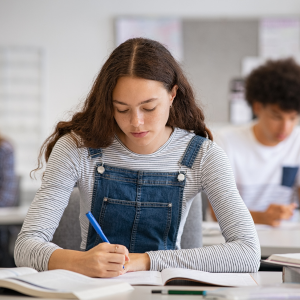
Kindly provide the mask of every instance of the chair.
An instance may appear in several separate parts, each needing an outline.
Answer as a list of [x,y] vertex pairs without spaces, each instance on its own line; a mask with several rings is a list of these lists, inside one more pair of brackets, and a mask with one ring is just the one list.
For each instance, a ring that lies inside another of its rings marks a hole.
[[[64,212],[58,227],[53,237],[52,242],[65,249],[80,250],[81,237],[81,233],[79,220],[80,204],[80,196],[78,188],[74,188],[74,189],[70,197],[69,203]],[[201,196],[199,193],[195,198],[190,209],[183,232],[181,242],[181,247],[185,249],[201,247],[202,245],[202,205]]]
[[202,246],[202,198],[200,193],[195,196],[195,197],[191,206],[184,228],[181,239],[181,248],[184,249],[188,249],[197,248]]
[[81,230],[79,221],[80,205],[80,194],[78,189],[76,186],[71,194],[68,205],[67,206],[60,221],[59,225],[54,234],[52,242],[56,244],[64,249],[76,250],[80,250],[81,236]]

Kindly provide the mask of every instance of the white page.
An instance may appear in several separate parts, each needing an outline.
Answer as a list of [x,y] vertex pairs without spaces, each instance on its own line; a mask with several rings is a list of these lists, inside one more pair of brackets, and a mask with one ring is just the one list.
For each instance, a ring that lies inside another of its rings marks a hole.
[[19,276],[27,274],[32,274],[37,273],[37,271],[31,268],[23,267],[19,267],[21,268],[12,268],[0,269],[0,279],[2,279],[6,278]]
[[139,271],[135,272],[129,272],[114,278],[102,278],[97,280],[106,280],[121,281],[126,282],[132,285],[163,285],[161,276],[161,272],[155,271]]
[[[129,292],[133,290],[133,289],[128,283],[119,281],[113,282],[109,281],[104,283],[95,282],[93,278],[89,278],[94,282],[91,284],[86,284],[85,280],[84,281],[85,284],[77,284],[81,281],[75,283],[77,287],[75,289],[73,284],[71,284],[72,288],[68,291],[55,289],[51,288],[47,288],[34,284],[35,279],[30,278],[27,282],[21,281],[22,277],[14,277],[16,278],[11,278],[0,280],[0,286],[15,290],[22,293],[36,297],[61,298],[76,298],[82,300],[90,300],[99,299],[99,297],[103,297],[113,295],[117,293],[122,293]],[[58,276],[56,280],[63,280],[62,284],[67,282],[68,288],[70,288],[70,283],[65,276]],[[76,281],[80,278],[77,277]]]
[[32,284],[46,289],[53,290],[63,292],[78,291],[102,287],[115,283],[112,281],[100,281],[96,278],[92,278],[73,272],[65,270],[53,270],[51,271],[47,271],[34,274],[23,275],[22,277],[14,278],[10,278],[17,281],[21,280],[24,282]]
[[167,281],[172,278],[184,278],[199,281],[206,283],[222,286],[255,286],[257,285],[253,278],[247,273],[212,273],[193,270],[187,269],[174,268],[170,269],[164,269],[162,272],[162,279],[164,284]]
[[284,262],[300,264],[300,253],[290,253],[286,254],[275,254],[271,255],[269,259],[267,259],[273,261]]

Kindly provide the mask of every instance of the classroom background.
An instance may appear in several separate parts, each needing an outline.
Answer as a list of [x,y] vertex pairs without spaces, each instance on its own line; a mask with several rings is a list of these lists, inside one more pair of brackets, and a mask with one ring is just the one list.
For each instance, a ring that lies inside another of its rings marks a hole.
[[116,0],[107,1],[95,0],[0,0],[0,132],[14,145],[16,161],[16,170],[19,180],[18,204],[23,208],[30,204],[40,184],[41,172],[35,180],[29,177],[30,171],[37,167],[37,158],[40,147],[59,120],[66,120],[83,102],[98,72],[112,50],[123,40],[135,34],[157,39],[169,46],[171,51],[180,62],[195,90],[199,103],[204,109],[208,125],[214,130],[223,126],[244,124],[252,119],[252,113],[243,97],[243,78],[252,69],[270,58],[293,57],[299,62],[300,46],[300,2],[296,0],[225,0],[221,1],[213,0],[160,1]]

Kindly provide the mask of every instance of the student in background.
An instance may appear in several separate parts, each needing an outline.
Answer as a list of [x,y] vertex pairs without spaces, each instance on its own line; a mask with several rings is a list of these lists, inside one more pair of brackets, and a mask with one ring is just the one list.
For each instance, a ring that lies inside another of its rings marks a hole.
[[[259,266],[260,248],[253,221],[236,188],[229,163],[223,150],[214,143],[210,132],[205,125],[203,112],[196,104],[193,91],[178,64],[167,49],[159,43],[149,39],[138,38],[128,40],[115,49],[103,66],[81,111],[75,113],[70,121],[58,123],[53,134],[47,139],[41,151],[45,156],[47,163],[41,186],[32,203],[15,246],[15,260],[17,265],[32,267],[38,270],[65,269],[96,277],[114,277],[128,271],[161,270],[169,267],[195,269],[212,272],[256,272]],[[186,218],[194,197],[203,190],[208,194],[226,240],[225,244],[193,249],[180,249],[180,241]],[[81,201],[80,219],[82,238],[81,251],[61,249],[51,241],[76,182],[79,189]],[[89,223],[85,214],[91,210],[111,244],[103,242]]]
[[[12,145],[5,139],[0,135],[0,208],[13,206],[17,205],[17,179],[15,174],[14,165],[14,153]],[[21,229],[13,225],[0,225],[0,267],[15,267],[13,256],[13,253],[11,253],[11,245],[15,243],[16,236],[15,232]]]
[[266,224],[273,226],[278,226],[282,220],[288,220],[292,218],[295,209],[298,205],[298,200],[300,193],[300,176],[299,172],[300,158],[300,129],[297,125],[299,120],[300,106],[300,67],[291,59],[270,61],[256,69],[246,78],[245,95],[257,118],[254,123],[241,127],[224,129],[216,134],[216,141],[225,151],[229,158],[235,177],[237,187],[242,198],[250,211],[255,223]]
[[6,207],[15,206],[17,198],[17,181],[14,168],[14,153],[12,145],[0,135],[0,207]]

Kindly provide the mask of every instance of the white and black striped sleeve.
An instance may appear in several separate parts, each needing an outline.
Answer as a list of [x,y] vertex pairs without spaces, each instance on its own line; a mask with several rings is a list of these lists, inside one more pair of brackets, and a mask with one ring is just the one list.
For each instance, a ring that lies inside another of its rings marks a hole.
[[69,198],[74,186],[80,174],[80,156],[79,149],[71,142],[70,136],[66,143],[66,137],[62,137],[56,144],[49,158],[42,182],[41,188],[38,190],[32,203],[17,239],[15,247],[15,262],[18,267],[24,266],[33,268],[39,271],[43,271],[48,269],[48,262],[51,255],[59,247],[51,242],[54,233],[60,221],[62,215],[68,203]]
[[[147,252],[151,260],[151,270],[161,270],[167,268],[187,268],[200,270],[210,272],[257,272],[259,267],[260,259],[260,246],[256,230],[251,216],[239,194],[235,182],[227,156],[220,147],[213,143],[202,158],[199,167],[199,187],[206,193],[215,213],[226,242],[222,244],[192,249],[157,251]],[[201,153],[197,154],[201,157]]]

